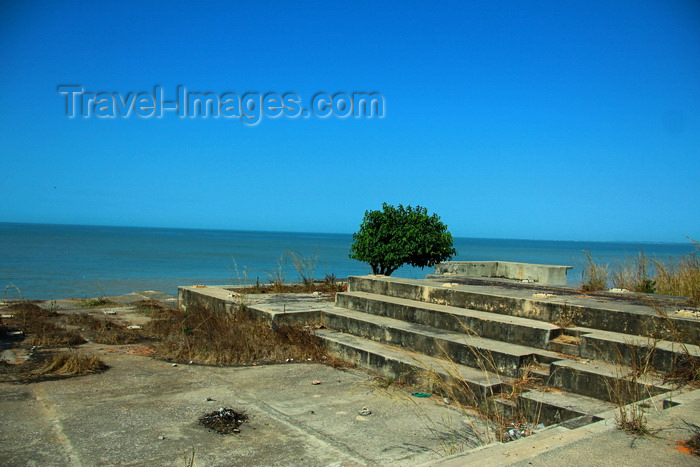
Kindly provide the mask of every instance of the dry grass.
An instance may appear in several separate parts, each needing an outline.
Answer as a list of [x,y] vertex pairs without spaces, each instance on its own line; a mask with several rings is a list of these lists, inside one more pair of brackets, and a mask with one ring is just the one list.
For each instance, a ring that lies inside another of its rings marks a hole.
[[57,313],[43,308],[33,303],[24,301],[12,305],[8,308],[12,311],[14,316],[8,322],[8,327],[18,329],[28,336],[27,344],[31,345],[45,347],[63,347],[77,345],[84,343],[86,341],[78,333],[71,331],[56,323]]
[[31,328],[37,323],[57,316],[57,313],[43,308],[36,304],[28,301],[23,301],[12,304],[7,308],[12,311],[13,317],[12,319],[23,332],[29,333]]
[[163,309],[166,306],[161,303],[154,300],[142,300],[135,303],[138,312],[146,314],[150,314],[155,311]]
[[582,276],[582,290],[588,292],[607,289],[607,285],[609,278],[608,265],[601,265],[594,262],[589,251],[584,251],[586,259]]
[[100,297],[98,298],[94,298],[81,300],[77,300],[77,304],[82,307],[87,308],[97,308],[111,306],[122,306],[118,303],[110,300],[104,297]]
[[79,333],[67,329],[61,326],[48,321],[43,321],[33,323],[29,336],[28,343],[30,345],[42,347],[66,347],[78,345],[85,343],[86,341]]
[[686,426],[690,430],[691,434],[690,438],[683,440],[681,444],[686,447],[689,453],[696,456],[700,456],[700,426],[690,423],[686,421],[683,421]]
[[64,352],[56,355],[48,361],[36,371],[36,374],[43,376],[51,375],[52,376],[77,376],[90,374],[104,371],[108,367],[97,356],[78,352]]
[[96,343],[112,345],[121,345],[135,343],[139,341],[140,337],[137,332],[128,329],[123,325],[108,319],[100,319],[88,314],[81,313],[68,315],[63,318],[66,323],[79,326],[89,339]]
[[644,378],[653,374],[652,360],[654,352],[654,346],[649,350],[640,353],[635,346],[627,344],[628,354],[627,359],[620,349],[616,347],[617,374],[613,381],[606,381],[610,401],[617,406],[616,421],[618,428],[630,434],[641,435],[649,434],[647,424],[646,411],[647,407],[638,401],[649,398],[653,395],[641,382]]
[[640,252],[636,257],[628,258],[623,262],[616,264],[611,273],[612,282],[614,287],[642,293],[654,293],[656,288],[655,283],[650,277],[650,272],[652,269],[652,261],[648,258],[644,252]]
[[609,279],[615,287],[632,291],[646,293],[656,293],[666,295],[689,297],[691,305],[700,306],[700,257],[696,251],[677,258],[671,257],[667,259],[650,258],[641,251],[636,257],[628,258],[623,262],[617,263],[610,271],[608,265],[595,264],[589,252],[584,252],[586,260],[582,282],[582,289],[586,291],[605,290]]
[[335,278],[325,280],[321,283],[303,284],[289,284],[275,283],[267,285],[256,284],[252,286],[231,288],[229,290],[244,294],[264,294],[287,293],[308,293],[319,292],[323,294],[328,294],[332,295],[338,292],[347,291],[347,282],[336,281]]
[[[470,386],[460,375],[459,364],[455,362],[446,350],[436,342],[439,351],[441,363],[438,369],[416,359],[416,365],[422,369],[417,374],[410,376],[410,381],[419,387],[445,398],[454,406],[461,411],[470,424],[479,444],[487,444],[495,441],[504,442],[510,440],[507,433],[512,428],[522,426],[534,427],[539,423],[539,410],[534,415],[535,419],[528,420],[517,402],[519,394],[527,389],[540,386],[542,382],[525,370],[519,379],[503,377],[497,371],[498,366],[491,352],[469,344],[469,350],[477,360],[477,367],[487,380],[496,385],[488,389]],[[443,454],[451,454],[462,450],[465,446],[447,443]],[[464,327],[464,333],[474,337],[478,337],[471,329]]]
[[251,319],[243,307],[239,308],[235,313],[219,314],[200,307],[190,309],[186,312],[177,309],[167,308],[153,312],[151,321],[143,329],[151,336],[159,341],[155,347],[157,357],[180,362],[193,361],[200,364],[213,365],[230,365],[278,363],[293,359],[297,361],[310,359],[317,360],[323,359],[324,352],[320,339],[312,334],[311,330],[299,325],[283,325],[277,326],[264,320]]
[[683,256],[677,260],[671,259],[665,262],[655,259],[653,261],[655,269],[654,281],[656,282],[656,292],[662,294],[689,297],[696,306],[700,305],[700,258],[696,252]]
[[[68,347],[82,344],[86,342],[85,337],[97,343],[106,344],[123,344],[136,343],[139,339],[138,333],[127,329],[124,325],[105,319],[99,319],[85,313],[63,315],[43,308],[33,303],[24,301],[14,304],[9,307],[14,316],[7,323],[7,327],[21,330],[27,337],[25,343],[32,346],[45,347]],[[81,327],[80,332],[68,329],[63,325],[71,325]]]

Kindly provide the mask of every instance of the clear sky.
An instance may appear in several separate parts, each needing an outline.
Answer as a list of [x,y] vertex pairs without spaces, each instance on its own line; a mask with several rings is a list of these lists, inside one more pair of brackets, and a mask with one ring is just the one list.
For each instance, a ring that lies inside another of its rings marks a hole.
[[[382,203],[423,205],[440,216],[455,236],[567,240],[686,241],[682,236],[700,237],[700,2],[667,0],[614,2],[327,2],[3,2],[0,7],[0,162],[0,221],[354,233],[367,209],[379,209]],[[179,118],[173,111],[161,117],[69,118],[58,85],[78,85],[87,92],[152,93],[160,85],[167,99],[174,100],[179,84],[191,91],[222,93],[297,93],[306,107],[316,93],[379,92],[385,101],[383,118],[295,117],[264,118],[255,126],[230,118]]]

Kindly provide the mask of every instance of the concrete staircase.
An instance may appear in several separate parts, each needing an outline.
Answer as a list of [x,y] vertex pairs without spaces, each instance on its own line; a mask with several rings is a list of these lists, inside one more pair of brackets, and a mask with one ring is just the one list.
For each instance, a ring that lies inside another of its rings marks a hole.
[[585,297],[574,291],[491,281],[461,282],[456,277],[434,277],[424,280],[363,276],[349,278],[349,291],[337,294],[335,306],[324,308],[320,315],[323,328],[316,331],[327,343],[329,353],[388,378],[412,384],[480,407],[501,418],[523,419],[547,425],[566,422],[575,426],[598,420],[594,415],[610,410],[616,403],[627,403],[680,389],[663,379],[663,374],[684,365],[700,363],[700,324],[697,319],[675,313],[677,303],[665,299],[651,306],[634,299],[601,296]]

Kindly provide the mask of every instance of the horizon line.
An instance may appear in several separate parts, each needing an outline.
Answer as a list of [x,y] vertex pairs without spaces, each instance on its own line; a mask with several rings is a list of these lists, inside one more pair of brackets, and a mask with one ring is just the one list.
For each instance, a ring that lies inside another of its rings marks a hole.
[[[125,225],[105,224],[84,224],[62,223],[36,222],[16,222],[0,221],[0,225],[12,225],[56,226],[73,227],[106,227],[136,229],[156,229],[179,230],[215,231],[224,232],[251,232],[304,234],[327,235],[348,235],[352,236],[353,232],[331,232],[309,231],[277,230],[247,229],[220,228],[202,227],[178,227]],[[685,242],[660,241],[648,240],[583,240],[561,239],[535,239],[508,237],[469,237],[452,235],[454,239],[477,240],[497,240],[520,241],[545,242],[606,243],[620,243],[633,244],[637,243],[650,244],[670,244],[685,245]],[[689,236],[682,235],[688,239],[688,243],[693,243]]]

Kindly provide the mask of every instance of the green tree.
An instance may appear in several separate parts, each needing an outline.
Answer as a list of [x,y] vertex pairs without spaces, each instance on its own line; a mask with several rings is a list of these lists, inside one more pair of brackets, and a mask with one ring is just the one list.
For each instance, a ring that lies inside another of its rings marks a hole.
[[391,275],[395,270],[405,264],[409,264],[415,267],[430,267],[455,255],[456,251],[453,247],[452,235],[447,231],[447,227],[436,214],[429,215],[426,208],[419,206],[414,207],[398,205],[398,208],[384,203],[381,210],[366,211],[359,231],[353,235],[350,258],[369,263],[373,274]]

